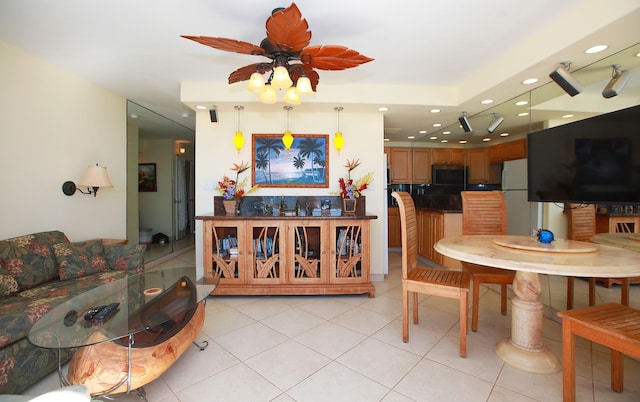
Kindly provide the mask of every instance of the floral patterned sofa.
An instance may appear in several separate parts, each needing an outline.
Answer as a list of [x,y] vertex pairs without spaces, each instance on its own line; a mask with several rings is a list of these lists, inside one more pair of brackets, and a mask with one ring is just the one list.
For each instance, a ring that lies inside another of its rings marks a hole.
[[[30,329],[38,319],[59,304],[100,284],[112,281],[129,273],[138,273],[144,269],[144,245],[105,244],[99,239],[73,243],[61,231],[47,231],[0,241],[0,394],[18,394],[57,368],[58,360],[56,350],[39,348],[31,344],[27,338]],[[66,362],[71,356],[71,350],[63,350],[63,357]]]

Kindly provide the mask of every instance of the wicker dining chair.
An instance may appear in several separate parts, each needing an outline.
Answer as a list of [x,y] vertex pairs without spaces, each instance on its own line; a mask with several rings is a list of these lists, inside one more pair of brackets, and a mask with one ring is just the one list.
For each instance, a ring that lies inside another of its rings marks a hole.
[[418,293],[457,299],[460,301],[460,338],[459,353],[460,357],[466,357],[466,339],[468,315],[468,295],[470,278],[468,273],[452,270],[418,266],[417,247],[417,227],[415,206],[411,197],[407,192],[393,192],[392,196],[397,200],[400,214],[402,246],[402,297],[403,309],[402,313],[403,329],[403,342],[408,342],[409,338],[408,320],[409,310],[409,292],[413,294],[413,323],[418,324]]
[[[506,205],[503,191],[461,191],[463,214],[463,235],[507,235]],[[472,306],[472,331],[478,331],[479,290],[480,284],[497,284],[501,286],[501,314],[505,315],[507,311],[507,285],[512,284],[515,277],[515,272],[508,270],[484,266],[471,263],[462,262],[463,271],[469,272],[473,283]]]

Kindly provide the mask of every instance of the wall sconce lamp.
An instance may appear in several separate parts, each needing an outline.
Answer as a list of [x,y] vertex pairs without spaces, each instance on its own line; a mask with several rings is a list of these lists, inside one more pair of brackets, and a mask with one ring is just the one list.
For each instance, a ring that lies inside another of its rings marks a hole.
[[292,144],[293,144],[294,138],[289,130],[289,112],[294,108],[291,106],[283,106],[283,107],[287,112],[287,128],[282,138],[282,141],[287,151],[291,148]]
[[335,107],[334,110],[336,110],[338,115],[338,126],[337,124],[338,129],[336,133],[335,134],[334,141],[334,145],[338,152],[339,154],[344,144],[344,139],[341,131],[340,130],[340,113],[343,109],[343,107]]
[[237,130],[233,139],[233,143],[239,154],[244,144],[244,139],[242,135],[242,131],[240,129],[240,112],[245,108],[241,105],[237,105],[233,107],[237,112],[238,123],[237,126]]
[[605,98],[611,98],[617,96],[622,90],[626,84],[630,77],[630,72],[626,70],[621,71],[621,65],[617,64],[612,65],[613,71],[611,80],[609,82],[602,92],[602,96]]
[[564,91],[572,97],[580,93],[583,89],[582,84],[575,79],[569,72],[571,61],[566,61],[559,64],[563,65],[562,66],[553,71],[549,76],[552,80],[556,82]]
[[487,130],[489,133],[493,133],[497,128],[504,120],[504,118],[496,113],[493,113],[493,118]]
[[113,187],[112,183],[108,175],[106,167],[96,165],[94,166],[88,166],[79,184],[81,186],[88,187],[86,192],[81,189],[76,187],[76,184],[72,181],[67,181],[63,183],[62,190],[65,195],[70,196],[74,194],[76,190],[84,194],[93,194],[95,197],[100,187]]

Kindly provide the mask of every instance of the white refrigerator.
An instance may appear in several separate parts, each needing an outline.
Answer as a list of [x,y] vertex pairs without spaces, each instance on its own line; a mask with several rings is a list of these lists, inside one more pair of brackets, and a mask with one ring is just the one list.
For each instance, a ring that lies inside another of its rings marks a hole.
[[527,159],[520,159],[518,160],[504,162],[502,173],[502,186],[505,196],[507,215],[507,234],[512,235],[531,235],[538,229],[542,227],[542,203],[528,202],[527,187]]

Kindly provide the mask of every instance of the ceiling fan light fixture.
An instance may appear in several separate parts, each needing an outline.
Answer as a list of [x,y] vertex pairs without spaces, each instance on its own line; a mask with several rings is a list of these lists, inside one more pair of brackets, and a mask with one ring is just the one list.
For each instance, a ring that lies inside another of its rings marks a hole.
[[249,82],[247,86],[247,90],[248,90],[255,93],[262,93],[264,89],[265,83],[263,75],[257,72],[254,72],[251,76],[249,80]]
[[296,85],[296,90],[299,95],[308,95],[313,93],[311,82],[309,78],[305,76],[301,76],[303,77],[298,78]]
[[296,90],[296,87],[292,86],[290,86],[287,90],[283,98],[283,101],[288,104],[300,104],[301,102],[300,97]]
[[258,100],[262,103],[269,104],[273,104],[277,102],[277,97],[275,91],[275,90],[272,85],[266,84],[263,91],[260,95]]
[[293,83],[289,75],[287,68],[283,66],[277,66],[273,71],[273,77],[271,81],[271,85],[275,88],[280,89],[284,89],[290,87]]

